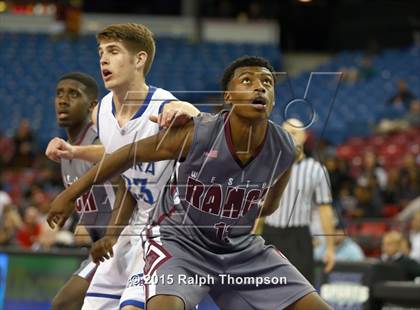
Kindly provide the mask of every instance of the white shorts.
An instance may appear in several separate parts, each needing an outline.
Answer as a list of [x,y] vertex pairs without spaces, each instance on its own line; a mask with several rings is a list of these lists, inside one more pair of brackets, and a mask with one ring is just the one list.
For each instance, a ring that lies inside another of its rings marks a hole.
[[143,268],[144,262],[142,245],[139,238],[135,238],[122,234],[116,243],[113,248],[114,256],[104,262],[100,263],[92,279],[84,300],[82,310],[108,309],[106,310],[119,309],[125,306],[130,305],[140,308],[144,308]]

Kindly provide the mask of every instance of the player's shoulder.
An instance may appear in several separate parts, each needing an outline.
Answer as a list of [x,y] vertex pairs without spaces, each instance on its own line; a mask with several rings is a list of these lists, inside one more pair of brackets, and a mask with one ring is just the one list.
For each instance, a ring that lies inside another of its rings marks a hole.
[[110,92],[103,97],[102,96],[101,102],[112,102],[113,94],[112,90],[111,92]]
[[113,95],[113,94],[114,93],[110,92],[104,96],[99,102],[97,108],[100,111],[104,111],[107,109],[112,109]]
[[318,160],[312,157],[306,157],[304,160],[311,164],[312,168],[314,171],[319,170],[326,170],[326,167]]
[[208,134],[218,128],[220,129],[224,126],[227,111],[222,111],[216,114],[202,112],[193,118],[194,125],[195,129],[195,131],[205,132]]
[[203,112],[199,113],[198,115],[193,118],[195,122],[206,123],[213,123],[223,118],[224,116],[224,111],[221,112],[216,114]]
[[95,126],[92,122],[90,123],[89,123],[81,144],[84,145],[86,145],[97,144],[99,139],[98,134],[97,126]]
[[151,86],[149,87],[154,88],[153,97],[154,100],[158,100],[167,101],[177,100],[177,98],[169,91],[162,88]]
[[274,123],[273,121],[269,120],[268,126],[268,130],[274,135],[274,139],[275,139],[281,142],[281,147],[294,155],[296,154],[296,144],[291,134],[290,134],[278,124]]

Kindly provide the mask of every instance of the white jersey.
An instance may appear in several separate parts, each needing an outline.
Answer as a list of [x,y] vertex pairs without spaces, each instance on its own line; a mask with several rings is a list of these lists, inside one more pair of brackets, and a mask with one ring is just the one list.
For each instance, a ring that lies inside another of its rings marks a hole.
[[[118,123],[115,116],[115,108],[113,100],[113,93],[111,92],[102,99],[98,107],[97,124],[100,141],[104,145],[106,153],[111,153],[124,146],[153,135],[157,134],[159,130],[159,125],[149,120],[149,115],[158,115],[166,103],[176,99],[171,93],[160,88],[149,86],[149,90],[145,100],[135,115],[122,128]],[[138,206],[137,213],[132,219],[131,226],[135,225],[135,232],[141,230],[144,226],[148,218],[148,214],[156,201],[161,190],[165,185],[169,179],[172,173],[174,161],[158,161],[160,162],[140,163],[133,162],[132,167],[125,171],[122,175],[125,181],[127,188],[137,201]]]

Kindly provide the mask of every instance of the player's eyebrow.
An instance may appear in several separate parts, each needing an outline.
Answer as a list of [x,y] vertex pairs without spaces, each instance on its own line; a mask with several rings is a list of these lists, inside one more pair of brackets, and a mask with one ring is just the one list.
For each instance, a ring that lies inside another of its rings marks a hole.
[[246,71],[242,73],[237,77],[239,78],[244,75],[249,75],[247,74],[254,75],[255,75],[255,72],[247,71]]
[[114,44],[109,44],[111,45],[107,45],[104,47],[98,47],[98,52],[104,51],[103,50],[103,49],[107,49],[107,50],[115,48],[121,49],[120,48],[118,45]]
[[240,78],[244,75],[249,75],[247,74],[254,75],[259,75],[269,77],[272,79],[273,79],[273,78],[272,74],[264,72],[261,73],[257,72],[246,71],[242,73],[237,77]]

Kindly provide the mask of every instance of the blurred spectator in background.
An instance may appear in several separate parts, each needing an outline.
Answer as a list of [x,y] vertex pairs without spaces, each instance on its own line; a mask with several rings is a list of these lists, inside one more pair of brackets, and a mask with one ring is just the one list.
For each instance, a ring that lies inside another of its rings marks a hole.
[[372,57],[365,55],[357,66],[353,67],[343,67],[338,70],[343,73],[342,74],[342,80],[351,84],[356,82],[359,81],[367,80],[373,77],[376,73],[375,69],[373,65]]
[[357,216],[362,215],[358,213],[357,208],[358,201],[356,197],[354,196],[353,191],[353,187],[352,183],[348,182],[345,182],[340,189],[337,203],[340,211],[343,216],[348,217]]
[[409,110],[405,116],[404,117],[404,121],[408,122],[407,123],[407,127],[416,127],[416,128],[420,127],[420,101],[419,99],[415,99],[410,102]]
[[385,234],[382,240],[382,251],[381,260],[386,263],[395,264],[401,268],[404,273],[407,280],[412,280],[416,277],[420,277],[420,264],[406,255],[404,253],[404,245],[405,243],[403,235],[399,232],[395,231],[392,231]]
[[361,59],[361,64],[359,68],[358,76],[359,80],[367,80],[375,76],[376,72],[376,71],[373,65],[373,61],[372,57],[368,56],[364,56],[362,60]]
[[420,211],[417,211],[412,218],[409,233],[409,240],[411,244],[411,248],[410,257],[420,263]]
[[331,185],[333,200],[338,199],[340,190],[346,183],[351,182],[350,174],[348,165],[344,160],[340,159],[336,156],[331,156],[326,159],[324,163],[330,177]]
[[49,198],[46,192],[42,189],[41,185],[40,185],[36,183],[30,187],[29,191],[25,194],[25,199],[22,203],[23,206],[26,207],[32,206],[36,208],[40,213],[40,217],[44,220],[44,215],[48,212],[50,199]]
[[4,208],[8,205],[12,203],[11,197],[10,197],[8,193],[2,190],[2,187],[0,183],[0,218],[2,217]]
[[385,204],[399,204],[399,202],[400,196],[399,198],[400,191],[399,178],[400,170],[397,168],[393,168],[388,170],[388,176],[386,190],[385,188],[383,199]]
[[377,217],[382,215],[382,208],[383,206],[381,197],[377,188],[366,178],[360,178],[357,180],[357,184],[354,190],[354,194],[357,202],[355,211],[351,215],[354,217]]
[[15,148],[15,152],[12,161],[12,166],[20,168],[27,167],[31,167],[35,156],[36,148],[36,143],[30,125],[29,121],[27,119],[23,119],[20,123],[16,131],[14,138],[13,137]]
[[25,209],[23,217],[23,223],[22,227],[18,230],[17,235],[18,244],[23,248],[30,249],[34,244],[38,242],[41,235],[42,229],[40,213],[36,207],[30,206]]
[[[337,224],[335,228],[334,243],[335,241],[335,253],[336,261],[360,261],[364,260],[365,256],[360,246],[346,234],[341,224]],[[325,246],[325,242],[321,241],[314,251],[314,256],[316,260],[320,260],[324,257],[326,248]]]
[[348,163],[334,155],[327,158],[324,163],[330,177],[331,188],[332,192],[333,202],[334,209],[341,213],[346,212],[345,209],[354,209],[355,204],[355,200],[353,196],[354,205],[350,206],[349,201],[345,199],[351,196],[351,190],[345,192],[345,190],[349,188],[352,181],[350,174]]
[[8,166],[13,156],[15,147],[14,146],[13,140],[8,137],[4,135],[0,131],[0,169],[2,170]]
[[403,224],[409,222],[414,215],[415,213],[420,212],[420,196],[418,196],[407,204],[404,208],[397,216],[397,220],[403,223]]
[[415,99],[415,97],[409,89],[405,80],[402,79],[398,81],[397,88],[397,93],[390,98],[388,99],[388,103],[393,105],[396,106],[403,106],[408,110],[409,105],[411,101],[411,100]]
[[0,245],[10,245],[14,243],[16,239],[16,235],[17,231],[21,228],[23,224],[20,216],[15,206],[11,204],[7,204],[2,207],[2,213],[0,216]]
[[376,188],[381,192],[385,191],[387,184],[387,172],[377,161],[376,155],[372,152],[366,152],[363,157],[363,162],[362,173],[360,174],[358,179],[366,179],[371,187]]
[[404,206],[410,201],[419,195],[420,191],[420,173],[416,163],[416,159],[414,155],[410,153],[404,155],[403,165],[400,170],[399,175],[400,196],[401,204]]
[[357,200],[357,212],[352,215],[359,216],[375,217],[382,215],[382,205],[383,207],[382,193],[385,192],[387,184],[387,174],[384,168],[381,167],[377,162],[375,154],[371,152],[366,152],[363,159],[362,173],[357,177],[356,184],[357,184],[354,190],[354,194]]
[[409,111],[407,111],[405,115],[401,118],[391,120],[389,119],[384,119],[380,121],[376,129],[376,132],[382,134],[388,134],[396,131],[400,131],[412,127],[416,128],[420,127],[420,100],[414,98],[410,103],[409,107]]

